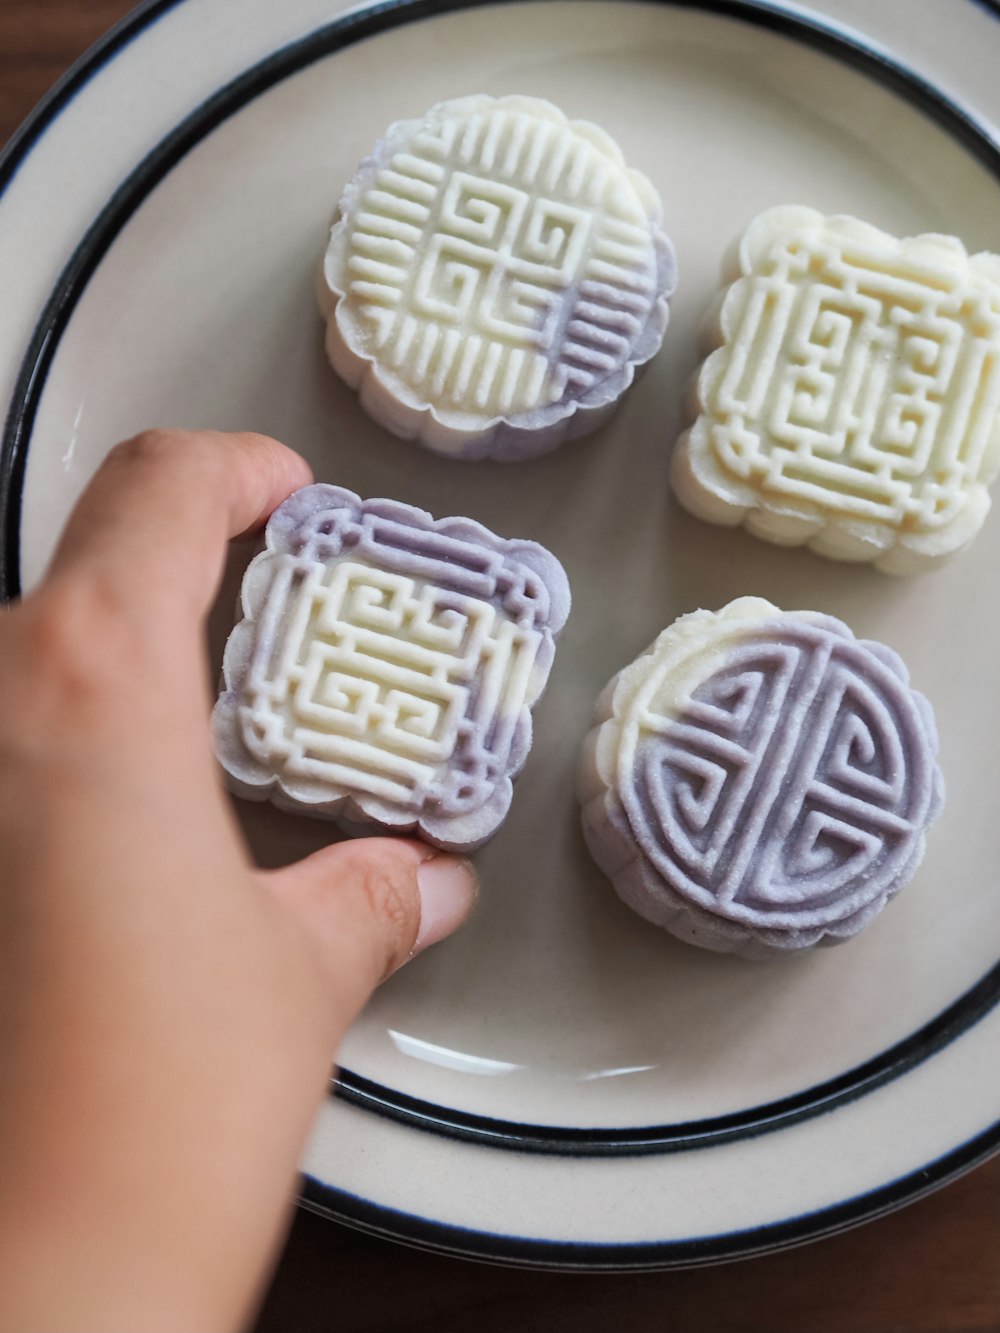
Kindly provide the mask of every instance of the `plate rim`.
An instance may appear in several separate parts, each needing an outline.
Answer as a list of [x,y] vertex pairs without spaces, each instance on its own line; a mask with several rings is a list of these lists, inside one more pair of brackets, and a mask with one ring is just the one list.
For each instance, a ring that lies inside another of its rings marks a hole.
[[[18,595],[21,503],[34,415],[60,338],[94,271],[136,208],[197,142],[258,95],[316,60],[362,39],[423,18],[509,2],[505,0],[377,0],[349,11],[259,60],[219,88],[173,127],[127,176],[89,226],[60,275],[37,322],[14,389],[0,447],[0,603]],[[595,1257],[572,1262],[569,1267],[661,1267],[720,1260],[793,1244],[851,1226],[899,1206],[940,1185],[1000,1149],[1000,1120],[922,1170],[823,1211],[727,1236],[631,1246],[601,1246],[588,1242],[572,1243],[573,1251]],[[977,118],[937,85],[852,28],[841,28],[813,12],[769,0],[644,0],[675,8],[690,8],[741,20],[797,39],[867,73],[935,119],[1000,178],[1000,145]],[[31,149],[78,91],[136,36],[183,0],[145,0],[67,71],[15,133],[0,157],[0,199]],[[414,1237],[409,1228],[459,1231],[480,1241],[491,1236],[398,1212],[307,1177],[305,1205],[352,1224],[434,1248],[502,1261],[504,1256]],[[912,1067],[970,1028],[1000,1000],[1000,962],[962,996],[914,1034],[850,1072],[864,1071],[943,1023],[949,1030],[926,1050],[879,1077],[865,1076],[863,1086],[839,1093],[805,1114],[817,1114],[863,1094]],[[381,1086],[341,1069],[337,1095],[420,1127],[442,1132],[429,1116],[420,1124],[409,1107],[406,1114],[375,1105]],[[967,1022],[956,1028],[946,1018],[996,975],[997,994]],[[551,1257],[537,1259],[537,1267],[564,1266],[550,1256],[555,1242],[493,1237],[522,1251],[507,1262],[526,1263],[523,1247],[539,1247]],[[799,1221],[812,1223],[794,1237],[732,1248],[732,1241],[777,1233]],[[602,1264],[598,1251],[658,1250],[656,1259]],[[644,1144],[631,1151],[665,1152],[712,1145],[702,1135],[698,1142]],[[405,1231],[365,1224],[364,1210],[407,1220]],[[841,1082],[843,1075],[804,1093],[753,1110],[775,1117],[775,1107]],[[488,1136],[474,1125],[472,1136],[498,1147],[492,1126],[510,1123],[468,1116],[488,1127]],[[791,1124],[787,1106],[772,1124],[756,1125],[753,1134]],[[992,17],[1000,18],[999,0],[969,0]],[[705,1246],[702,1257],[667,1257],[690,1247]],[[522,1150],[530,1145],[523,1136],[501,1146]],[[856,1207],[861,1211],[846,1220],[831,1215]],[[648,1127],[673,1134],[690,1126]],[[310,1189],[322,1191],[326,1199],[310,1198]],[[549,1127],[514,1126],[519,1131]],[[27,402],[31,413],[17,410]]]
[[828,1207],[795,1215],[782,1221],[736,1231],[687,1238],[681,1241],[608,1242],[558,1241],[478,1230],[443,1222],[369,1201],[350,1191],[326,1184],[307,1172],[303,1174],[298,1207],[381,1239],[399,1241],[428,1252],[504,1266],[549,1271],[647,1272],[718,1265],[779,1252],[836,1235],[885,1216],[932,1193],[996,1155],[1000,1120],[924,1167]]
[[[853,1102],[902,1077],[972,1029],[1000,1004],[1000,961],[952,1003],[919,1028],[876,1055],[824,1081],[772,1101],[733,1112],[673,1123],[614,1127],[594,1126],[582,1127],[507,1120],[445,1106],[391,1088],[341,1065],[331,1079],[331,1095],[350,1105],[415,1129],[496,1150],[578,1157],[624,1157],[696,1151],[780,1131]],[[995,1147],[1000,1151],[1000,1129]]]
[[141,0],[133,9],[104,33],[65,70],[15,129],[0,153],[0,199],[39,139],[85,84],[147,27],[184,0]]

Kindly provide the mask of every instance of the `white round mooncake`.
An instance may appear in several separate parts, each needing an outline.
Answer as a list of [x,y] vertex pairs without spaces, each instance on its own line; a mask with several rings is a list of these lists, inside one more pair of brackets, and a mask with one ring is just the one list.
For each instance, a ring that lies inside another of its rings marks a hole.
[[627,167],[618,145],[595,124],[569,120],[556,106],[537,98],[478,96],[440,103],[420,119],[392,124],[343,193],[323,264],[320,299],[328,323],[326,345],[333,368],[357,391],[368,414],[393,433],[455,457],[521,459],[543,453],[602,424],[662,341],[677,270],[672,246],[660,227],[661,203],[647,177]]

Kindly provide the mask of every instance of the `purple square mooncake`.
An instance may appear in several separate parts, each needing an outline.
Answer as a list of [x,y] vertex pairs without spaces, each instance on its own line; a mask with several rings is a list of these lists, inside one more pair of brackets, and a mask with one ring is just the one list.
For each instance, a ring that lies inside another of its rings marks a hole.
[[349,832],[411,831],[448,850],[471,851],[494,834],[509,811],[513,781],[527,758],[532,736],[531,708],[544,688],[554,656],[554,639],[570,611],[567,576],[554,556],[532,541],[503,540],[469,518],[434,519],[421,509],[386,499],[365,500],[337,486],[316,484],[296,492],[273,513],[266,528],[266,546],[245,572],[241,620],[229,637],[224,658],[224,687],[213,713],[215,748],[233,791],[295,811],[335,819]]
[[343,193],[324,259],[319,302],[328,321],[326,347],[332,366],[359,394],[364,409],[390,432],[454,457],[520,459],[542,454],[601,425],[662,342],[676,276],[674,252],[660,225],[662,205],[649,179],[627,166],[618,145],[597,125],[569,119],[550,102],[522,96],[497,98],[481,95],[440,103],[420,118],[391,124]]
[[629,907],[682,939],[709,949],[763,958],[846,940],[867,925],[913,875],[924,853],[926,831],[941,809],[943,792],[933,715],[928,701],[909,686],[906,668],[895,653],[880,643],[858,640],[843,623],[817,612],[784,612],[762,599],[741,598],[716,613],[702,610],[682,617],[662,633],[648,651],[612,679],[598,701],[594,726],[585,745],[580,781],[584,834],[593,856]]

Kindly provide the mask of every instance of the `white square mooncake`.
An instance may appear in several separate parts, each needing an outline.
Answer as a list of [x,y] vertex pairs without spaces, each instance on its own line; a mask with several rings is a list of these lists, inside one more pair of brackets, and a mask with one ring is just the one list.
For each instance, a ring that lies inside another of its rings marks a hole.
[[554,655],[554,639],[569,613],[570,590],[561,564],[535,542],[503,540],[468,518],[435,519],[410,505],[383,499],[365,500],[334,485],[313,485],[296,492],[273,513],[266,530],[266,548],[248,567],[242,590],[243,618],[229,636],[224,659],[224,686],[212,717],[216,751],[234,791],[248,798],[270,801],[292,811],[334,818],[349,832],[413,831],[437,846],[467,852],[493,836],[508,812],[514,779],[526,760],[532,736],[531,710],[546,682]]
[[754,220],[739,243],[737,272],[722,301],[712,350],[697,377],[697,421],[677,444],[671,479],[679,500],[695,515],[726,526],[743,524],[757,536],[784,545],[804,544],[836,560],[871,561],[888,573],[912,573],[933,566],[963,548],[977,532],[991,506],[987,488],[1000,470],[1000,257],[986,252],[970,256],[957,238],[934,234],[898,239],[856,219],[790,206],[771,209]]

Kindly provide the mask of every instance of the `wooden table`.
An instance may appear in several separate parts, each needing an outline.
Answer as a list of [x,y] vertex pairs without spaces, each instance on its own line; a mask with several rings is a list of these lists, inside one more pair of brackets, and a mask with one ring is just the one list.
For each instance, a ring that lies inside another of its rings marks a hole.
[[[815,1333],[1000,1333],[1000,1156],[950,1186],[896,1214],[836,1238],[771,1257],[708,1269],[637,1276],[589,1276],[528,1273],[437,1257],[375,1239],[304,1213],[297,1217],[256,1327],[256,1333],[311,1333],[334,1328],[340,1333],[424,1333],[571,1333]],[[70,62],[131,7],[129,0],[0,0],[0,142],[7,137]]]

